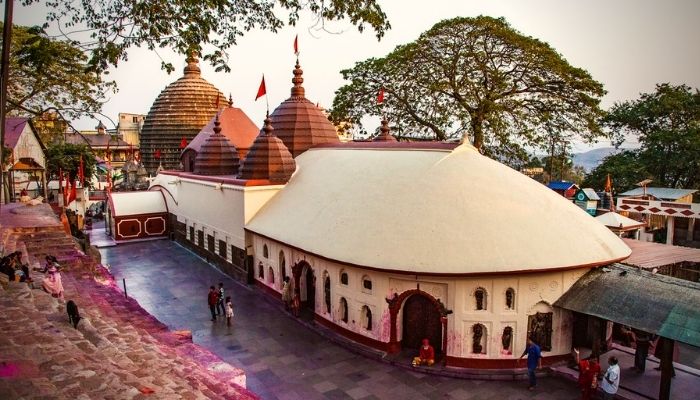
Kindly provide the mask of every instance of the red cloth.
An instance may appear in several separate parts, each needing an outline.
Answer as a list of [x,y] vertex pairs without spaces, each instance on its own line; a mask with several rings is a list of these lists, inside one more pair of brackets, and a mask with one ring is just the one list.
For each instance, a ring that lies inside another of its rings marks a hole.
[[210,291],[208,295],[208,304],[211,306],[213,306],[217,304],[218,300],[218,293],[215,291]]
[[256,100],[266,94],[266,87],[264,77],[264,75],[263,75],[261,83],[259,87],[259,89],[255,98],[255,100]]
[[433,360],[435,359],[434,348],[428,344],[427,349],[423,346],[421,346],[419,353],[419,357],[423,360]]
[[579,363],[579,372],[580,370],[579,379],[579,384],[583,387],[585,386],[590,388],[594,376],[597,376],[601,371],[600,364],[596,362],[591,362],[588,360],[581,360]]

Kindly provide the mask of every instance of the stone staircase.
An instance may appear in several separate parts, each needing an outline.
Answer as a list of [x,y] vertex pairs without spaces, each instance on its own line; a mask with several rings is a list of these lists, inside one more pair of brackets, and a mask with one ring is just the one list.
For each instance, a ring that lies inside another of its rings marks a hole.
[[77,249],[73,240],[57,227],[4,229],[0,233],[4,252],[23,251],[23,260],[32,267],[42,265],[46,254],[56,255],[63,267],[62,275],[66,301],[70,299],[78,304],[82,318],[76,330],[69,324],[64,300],[51,297],[41,289],[42,273],[32,272],[35,289],[26,283],[8,282],[5,275],[0,291],[0,398],[134,399],[146,397],[168,399],[253,399],[258,398],[245,389],[245,375],[206,350],[192,343],[191,339],[174,333],[140,307],[136,301],[124,297],[107,271]]

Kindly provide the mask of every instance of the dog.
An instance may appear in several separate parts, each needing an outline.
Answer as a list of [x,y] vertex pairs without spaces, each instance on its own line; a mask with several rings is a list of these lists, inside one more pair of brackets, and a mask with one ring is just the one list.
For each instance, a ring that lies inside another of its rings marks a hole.
[[78,307],[74,301],[72,300],[68,300],[66,308],[67,308],[67,312],[69,319],[69,323],[73,324],[74,328],[78,329],[77,328],[78,322],[79,322],[81,318],[79,312]]

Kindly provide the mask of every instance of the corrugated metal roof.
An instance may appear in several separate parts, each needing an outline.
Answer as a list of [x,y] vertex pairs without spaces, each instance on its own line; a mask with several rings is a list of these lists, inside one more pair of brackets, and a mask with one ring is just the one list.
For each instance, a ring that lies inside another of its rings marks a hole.
[[622,239],[632,250],[632,254],[623,263],[647,269],[685,262],[695,262],[700,263],[700,249],[649,242],[643,242],[638,240],[628,239]]
[[599,201],[601,199],[600,198],[594,190],[595,189],[589,188],[583,188],[585,189],[581,189],[586,195],[587,196],[589,200],[595,201]]
[[619,264],[593,269],[576,282],[570,289],[555,302],[555,306],[620,323],[668,338],[695,346],[700,346],[700,284],[668,276],[656,274]]
[[552,181],[546,186],[550,188],[550,189],[557,190],[567,190],[573,186],[576,186],[576,184],[572,182],[560,181]]
[[[646,194],[650,195],[662,200],[676,200],[698,191],[694,189],[682,189],[668,188],[650,187],[646,187]],[[644,188],[636,188],[620,194],[618,195],[622,197],[635,196],[640,196],[644,194]]]

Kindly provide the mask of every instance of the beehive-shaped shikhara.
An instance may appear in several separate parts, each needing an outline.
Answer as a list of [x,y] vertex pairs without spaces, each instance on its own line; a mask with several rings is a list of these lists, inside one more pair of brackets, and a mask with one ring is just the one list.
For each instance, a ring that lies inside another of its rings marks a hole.
[[290,179],[296,168],[296,164],[290,152],[282,141],[273,134],[273,128],[271,124],[271,118],[268,116],[265,120],[264,126],[260,134],[256,139],[243,162],[240,169],[239,178],[249,180],[261,180],[268,181],[273,184],[284,184]]
[[[201,72],[196,58],[192,56],[187,59],[187,65],[184,69],[184,76],[169,85],[159,94],[146,117],[140,136],[140,147],[143,163],[149,172],[154,172],[160,163],[166,169],[178,169],[180,165],[180,144],[183,138],[189,143],[214,116],[218,110],[227,105],[226,98],[218,89],[201,77]],[[156,158],[159,149],[160,160]]]
[[194,173],[200,175],[236,175],[239,168],[239,160],[238,153],[236,149],[225,136],[221,134],[221,128],[218,113],[214,123],[214,132],[205,140],[196,156],[195,163]]
[[303,72],[297,60],[294,71],[293,86],[291,90],[291,96],[279,105],[270,116],[277,137],[282,140],[291,153],[295,158],[302,153],[315,145],[323,143],[336,143],[340,142],[335,128],[320,108],[315,105],[305,97],[305,90],[303,86]]

